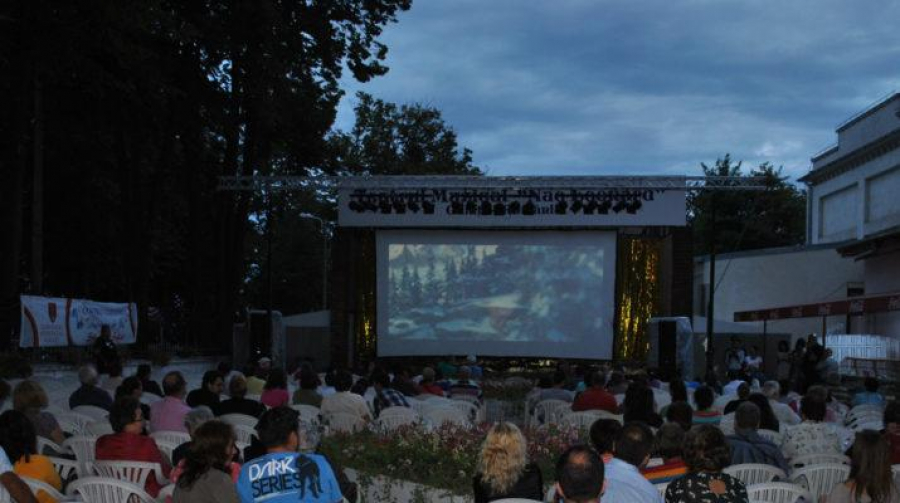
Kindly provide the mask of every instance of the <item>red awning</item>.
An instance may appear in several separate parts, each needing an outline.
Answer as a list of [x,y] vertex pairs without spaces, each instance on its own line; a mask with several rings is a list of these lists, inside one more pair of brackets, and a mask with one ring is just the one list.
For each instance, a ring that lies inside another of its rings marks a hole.
[[870,296],[852,297],[847,299],[800,305],[776,307],[767,309],[737,312],[734,315],[734,321],[741,322],[820,317],[839,315],[857,315],[881,312],[900,311],[900,292]]

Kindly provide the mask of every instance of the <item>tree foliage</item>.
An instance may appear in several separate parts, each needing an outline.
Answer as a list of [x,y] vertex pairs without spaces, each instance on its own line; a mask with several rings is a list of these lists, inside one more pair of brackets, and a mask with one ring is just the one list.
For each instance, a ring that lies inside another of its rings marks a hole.
[[[688,198],[688,220],[693,229],[695,254],[709,254],[712,248],[713,238],[718,253],[803,244],[805,237],[806,200],[805,193],[790,183],[780,168],[764,163],[746,173],[742,172],[742,163],[733,161],[727,153],[712,166],[700,163],[705,176],[732,176],[761,177],[765,191],[711,191],[691,193]],[[710,232],[715,217],[715,234]]]
[[[326,140],[342,93],[339,84],[345,66],[361,82],[385,73],[386,46],[379,40],[383,28],[411,5],[411,0],[357,0],[286,2],[277,0],[85,2],[11,0],[0,4],[0,171],[0,343],[17,323],[16,303],[19,292],[137,301],[145,323],[147,306],[182,306],[188,314],[185,338],[208,346],[228,335],[246,276],[247,239],[256,224],[248,217],[259,212],[260,197],[215,191],[218,175],[307,174],[324,166],[330,151]],[[44,195],[42,290],[35,291],[36,278],[30,278],[32,197],[36,191]],[[43,153],[44,183],[31,184],[37,151]]]

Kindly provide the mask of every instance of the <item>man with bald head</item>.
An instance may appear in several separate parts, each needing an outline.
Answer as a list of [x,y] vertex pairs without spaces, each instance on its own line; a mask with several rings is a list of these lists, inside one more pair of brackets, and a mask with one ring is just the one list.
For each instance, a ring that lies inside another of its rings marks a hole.
[[557,483],[555,488],[558,496],[566,503],[593,503],[598,501],[604,486],[604,464],[596,452],[587,446],[578,445],[571,447],[562,454],[557,463],[556,470]]
[[176,431],[188,433],[184,420],[186,414],[192,409],[183,402],[186,394],[186,382],[181,372],[170,372],[162,379],[162,386],[165,398],[155,402],[151,406],[151,416],[149,427],[151,431]]

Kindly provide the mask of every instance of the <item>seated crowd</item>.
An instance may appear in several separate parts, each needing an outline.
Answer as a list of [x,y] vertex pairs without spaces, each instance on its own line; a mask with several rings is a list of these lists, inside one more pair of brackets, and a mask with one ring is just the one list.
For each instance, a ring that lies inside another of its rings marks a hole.
[[[775,382],[689,383],[676,379],[664,384],[648,374],[604,367],[585,369],[580,376],[563,366],[539,379],[525,400],[530,415],[547,400],[562,401],[569,412],[601,411],[589,429],[589,445],[575,445],[560,453],[551,487],[557,502],[748,502],[748,487],[726,469],[731,465],[762,464],[778,468],[789,482],[795,460],[810,454],[849,455],[849,476],[821,496],[825,502],[900,502],[900,490],[890,466],[900,463],[900,403],[885,401],[876,379],[867,379],[863,390],[845,405],[827,385],[811,384],[802,395],[786,390],[791,384]],[[320,432],[293,408],[316,407],[322,416],[348,414],[364,424],[376,420],[389,407],[411,407],[414,400],[434,396],[461,399],[480,406],[484,398],[477,365],[440,365],[424,367],[415,377],[406,368],[387,370],[373,366],[365,377],[341,369],[326,373],[323,379],[307,364],[290,375],[298,389],[291,395],[288,374],[263,358],[242,373],[223,365],[204,374],[199,387],[188,392],[188,383],[180,372],[168,372],[158,384],[152,380],[149,366],[140,366],[136,375],[124,377],[113,368],[114,390],[100,384],[96,370],[89,365],[78,371],[80,386],[69,398],[70,409],[86,405],[106,410],[112,432],[96,438],[95,461],[133,461],[159,464],[159,471],[148,476],[143,488],[154,499],[169,480],[174,484],[174,503],[290,501],[329,502],[356,501],[355,489],[339,466],[316,451]],[[23,380],[12,389],[0,380],[0,403],[12,394],[12,409],[0,415],[0,483],[17,502],[54,502],[44,491],[35,498],[20,477],[37,479],[60,491],[66,485],[36,442],[42,437],[61,445],[67,437],[48,407],[47,395],[35,380]],[[503,420],[490,427],[473,471],[472,490],[476,503],[507,498],[544,499],[548,488],[539,468],[527,458],[527,438],[515,423]],[[849,439],[843,426],[851,405],[876,408],[884,430],[860,429]],[[237,446],[238,433],[229,418],[235,414],[255,418],[251,443],[241,452]],[[165,455],[150,433],[181,432],[189,439]],[[157,392],[157,397],[142,404],[143,396]]]

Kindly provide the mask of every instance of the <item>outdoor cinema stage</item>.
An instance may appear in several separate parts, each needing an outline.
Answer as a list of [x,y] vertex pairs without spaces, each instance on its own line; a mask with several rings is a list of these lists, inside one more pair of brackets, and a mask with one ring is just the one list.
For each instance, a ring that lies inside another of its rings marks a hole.
[[685,226],[686,192],[692,188],[688,177],[372,177],[341,179],[338,188],[338,223],[331,257],[332,361],[338,365],[352,365],[376,357],[464,355],[633,361],[645,358],[647,322],[654,317],[690,316],[692,304],[692,254],[690,232]]

